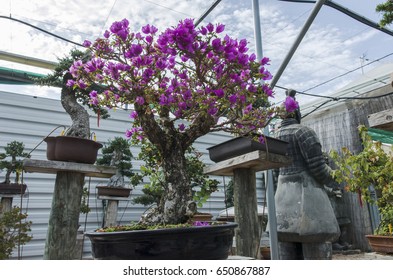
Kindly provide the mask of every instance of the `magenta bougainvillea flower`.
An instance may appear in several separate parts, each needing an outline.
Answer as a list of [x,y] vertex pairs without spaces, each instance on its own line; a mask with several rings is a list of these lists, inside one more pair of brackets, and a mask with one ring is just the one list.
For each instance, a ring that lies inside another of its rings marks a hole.
[[[106,83],[110,89],[105,92],[105,98],[101,98],[95,94],[91,96],[91,102],[112,107],[124,104],[134,104],[140,118],[147,112],[156,113],[160,116],[164,113],[173,116],[172,123],[181,118],[184,120],[183,132],[190,128],[189,123],[204,113],[213,118],[209,123],[210,131],[225,130],[238,134],[246,133],[250,130],[266,126],[275,109],[269,106],[268,98],[273,97],[273,92],[266,83],[272,76],[266,67],[271,61],[267,58],[263,58],[257,63],[255,54],[248,54],[247,39],[238,40],[226,35],[221,37],[226,25],[210,23],[200,28],[195,28],[192,19],[181,20],[178,25],[159,33],[156,27],[149,24],[142,27],[140,32],[131,32],[127,18],[113,23],[103,36],[94,42],[85,41],[84,45],[92,51],[92,59],[84,63],[77,61],[71,66],[70,71],[76,82],[69,81],[70,86],[85,87],[93,82]],[[134,126],[143,128],[139,135],[146,138],[146,127],[140,124],[140,119],[135,117]],[[260,104],[265,104],[264,108],[251,106],[257,100],[265,100]],[[153,110],[145,111],[146,106]],[[292,106],[286,107],[292,110]]]
[[193,226],[210,226],[212,225],[208,222],[200,221],[195,221],[194,223],[193,221]]
[[287,112],[290,113],[294,112],[299,106],[297,102],[293,97],[289,96],[287,96],[284,102],[284,105]]

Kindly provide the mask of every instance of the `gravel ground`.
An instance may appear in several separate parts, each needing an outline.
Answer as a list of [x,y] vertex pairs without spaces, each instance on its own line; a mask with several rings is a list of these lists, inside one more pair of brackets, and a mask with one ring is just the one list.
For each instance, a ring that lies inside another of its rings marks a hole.
[[[345,251],[338,251],[334,252],[332,256],[332,260],[393,260],[393,254],[385,254],[373,252],[362,252],[359,250],[347,250]],[[231,256],[231,254],[228,258],[228,259],[233,260],[253,260],[253,258],[248,257],[236,256],[238,255]]]
[[393,254],[385,254],[373,252],[361,252],[357,250],[350,250],[352,251],[347,251],[338,253],[334,253],[332,259],[335,260],[393,260]]

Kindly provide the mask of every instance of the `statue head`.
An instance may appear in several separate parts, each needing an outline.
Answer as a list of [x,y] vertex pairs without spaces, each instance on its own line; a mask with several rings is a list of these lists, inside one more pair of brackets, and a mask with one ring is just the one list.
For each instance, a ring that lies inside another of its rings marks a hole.
[[[300,107],[298,107],[293,113],[288,115],[287,118],[295,118],[300,125],[301,119]],[[295,100],[296,100],[295,96],[296,94],[296,90],[292,89],[288,89],[284,92],[286,92],[286,96],[290,96],[291,97]]]

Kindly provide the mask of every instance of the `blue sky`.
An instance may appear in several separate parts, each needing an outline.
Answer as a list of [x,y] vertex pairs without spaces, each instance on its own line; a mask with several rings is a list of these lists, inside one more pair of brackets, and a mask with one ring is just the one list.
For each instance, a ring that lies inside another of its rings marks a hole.
[[[376,67],[393,62],[393,42],[393,37],[363,24],[328,6],[323,6],[317,17],[278,82],[277,86],[294,88],[301,91],[316,87],[306,92],[316,94],[329,95]],[[156,25],[160,29],[175,25],[182,18],[198,18],[216,1],[210,0],[89,0],[82,1],[70,0],[50,1],[46,0],[0,0],[0,15],[14,17],[81,44],[85,38],[92,40],[103,33],[113,21],[127,18],[136,30],[147,23]],[[259,0],[262,35],[263,54],[271,59],[270,69],[273,76],[279,67],[313,8],[313,4],[284,2],[276,0]],[[17,54],[53,61],[66,55],[74,45],[47,35],[32,28],[6,19],[0,19],[0,50]],[[249,42],[251,51],[255,52],[255,45],[252,0],[222,0],[201,24],[212,22],[226,24],[226,33],[239,39],[246,38]],[[375,12],[375,6],[384,0],[336,0],[335,2],[352,10],[374,21],[379,21],[380,15]],[[0,89],[16,91],[23,93],[54,97],[58,96],[58,90],[38,87],[18,87],[1,85]],[[36,69],[0,60],[1,66],[43,73],[43,69]],[[361,66],[369,65],[322,86],[318,85]],[[276,100],[280,102],[284,91],[276,87]],[[307,102],[309,98],[304,97],[300,102]]]

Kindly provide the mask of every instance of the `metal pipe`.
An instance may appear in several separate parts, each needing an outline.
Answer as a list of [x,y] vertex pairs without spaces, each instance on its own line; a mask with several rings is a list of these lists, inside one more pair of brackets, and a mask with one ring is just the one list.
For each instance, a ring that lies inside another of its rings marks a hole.
[[[325,5],[335,9],[347,15],[360,22],[378,30],[387,34],[393,36],[393,31],[384,27],[381,27],[378,23],[371,20],[351,10],[332,1],[327,1],[326,0]],[[287,2],[306,3],[314,3],[317,1],[309,0],[278,0],[281,1]]]
[[50,32],[39,27],[31,24],[27,22],[14,18],[10,17],[12,16],[7,17],[7,16],[0,15],[0,18],[2,18],[18,22],[20,23],[31,27],[45,33],[64,41],[83,47],[83,45],[79,43],[75,42],[60,36]]
[[197,27],[206,16],[222,1],[220,0],[216,0],[209,9],[205,11],[203,15],[199,18],[197,20],[194,24],[195,27]]
[[263,58],[262,43],[262,36],[260,19],[259,6],[259,0],[252,0],[252,4],[254,23],[254,33],[256,49],[257,58],[260,60]]
[[332,1],[328,1],[324,4],[328,6],[329,6],[345,14],[356,20],[373,28],[383,32],[391,36],[393,36],[393,31],[381,26],[377,23],[348,9]]
[[[265,198],[267,202],[268,211],[269,231],[271,258],[273,260],[278,260],[278,246],[277,229],[276,214],[274,196],[274,187],[272,177],[272,170],[268,170],[264,172],[265,178],[266,196]],[[254,34],[255,38],[256,52],[258,60],[260,60],[263,58],[262,43],[262,38],[260,18],[259,7],[259,0],[252,0],[252,4],[254,21]],[[269,134],[269,130],[267,126],[264,130],[264,133],[267,137]]]
[[45,60],[29,57],[15,54],[6,52],[4,51],[0,51],[0,60],[3,60],[11,62],[38,67],[40,68],[44,68],[48,69],[53,70],[57,64],[57,63]]

